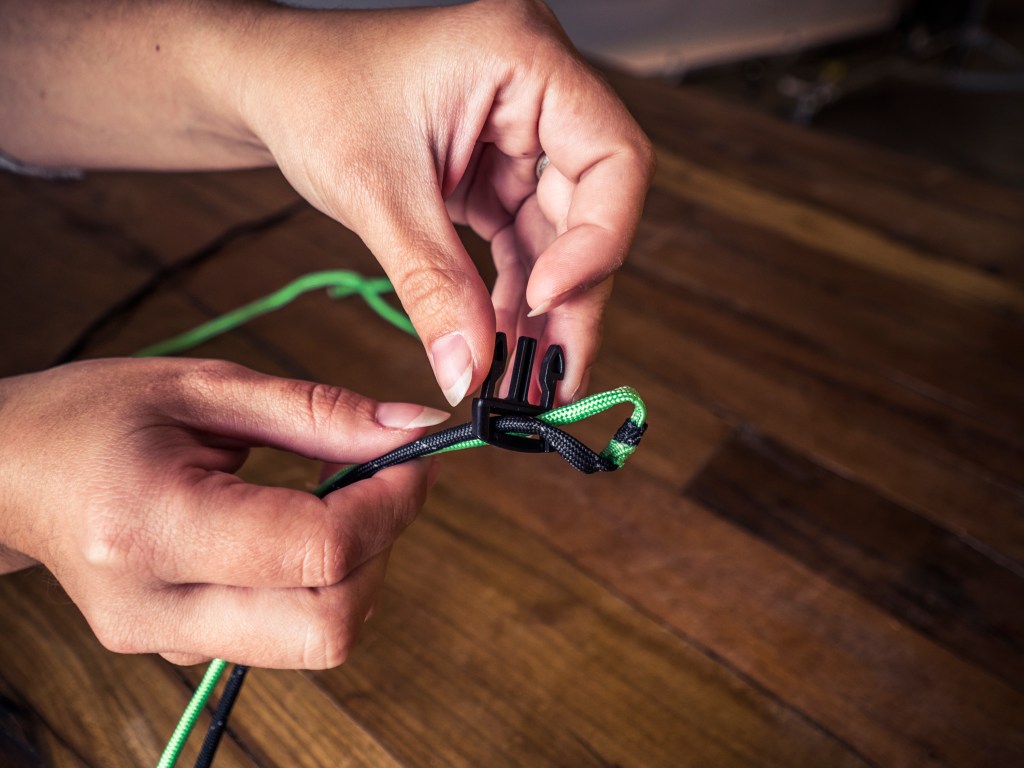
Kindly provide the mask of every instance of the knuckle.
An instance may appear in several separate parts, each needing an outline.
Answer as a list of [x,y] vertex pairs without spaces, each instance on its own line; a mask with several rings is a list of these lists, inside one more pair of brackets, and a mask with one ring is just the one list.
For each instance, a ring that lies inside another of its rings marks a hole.
[[340,529],[325,531],[321,529],[308,537],[304,552],[301,572],[302,587],[327,587],[337,584],[346,578],[354,561],[351,540]]
[[302,410],[301,417],[314,436],[320,438],[328,438],[334,433],[340,417],[344,414],[354,414],[362,419],[372,421],[374,414],[373,404],[365,398],[349,390],[328,384],[309,382],[295,382]]
[[529,38],[550,34],[553,28],[559,28],[559,24],[555,13],[544,3],[539,0],[513,0],[501,2],[499,6],[509,20],[511,24],[529,34]]
[[634,130],[629,134],[614,152],[615,156],[635,171],[645,182],[645,187],[650,185],[657,167],[657,157],[652,143],[637,125]]
[[81,546],[83,559],[92,568],[108,572],[121,573],[132,569],[142,562],[148,559],[145,554],[147,549],[141,529],[124,517],[105,516],[91,516],[86,524]]
[[637,143],[636,150],[637,160],[644,173],[648,183],[653,179],[657,169],[657,156],[652,142],[646,134],[640,133]]
[[237,380],[245,369],[236,363],[220,360],[199,360],[182,366],[177,373],[177,383],[182,390],[188,393],[195,393],[206,395],[216,392],[228,383]]
[[154,394],[177,403],[182,411],[201,415],[206,407],[204,404],[217,401],[225,388],[238,381],[248,370],[237,364],[220,360],[198,360],[185,362],[181,365],[169,369],[166,377],[153,382]]
[[435,264],[422,264],[408,270],[398,279],[403,303],[410,311],[413,307],[419,316],[424,317],[434,316],[439,318],[448,317],[464,305],[465,287],[472,278],[463,269],[446,267]]
[[351,623],[345,620],[345,611],[329,610],[331,611],[321,611],[321,615],[312,621],[307,629],[303,654],[303,667],[307,669],[329,669],[342,665],[347,660],[356,640],[356,633],[352,628]]
[[415,521],[426,501],[427,493],[425,472],[417,478],[418,482],[409,492],[398,496],[394,501],[393,519],[397,522],[397,528],[394,532],[394,539]]

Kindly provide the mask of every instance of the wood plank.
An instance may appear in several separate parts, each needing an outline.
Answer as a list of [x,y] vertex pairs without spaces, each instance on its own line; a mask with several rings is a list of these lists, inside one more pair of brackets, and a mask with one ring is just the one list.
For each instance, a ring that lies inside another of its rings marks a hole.
[[789,555],[826,580],[863,597],[931,639],[1021,691],[1024,687],[1024,616],[1019,609],[1024,603],[1024,578],[986,558],[947,531],[850,480],[834,474],[773,441],[749,431],[739,431],[687,486],[686,496]]
[[[56,354],[114,297],[131,290],[145,279],[150,270],[135,259],[131,249],[123,245],[98,242],[49,207],[43,207],[19,194],[12,194],[0,206],[0,225],[5,233],[4,264],[9,277],[0,282],[0,322],[5,330],[3,352],[0,356],[0,375],[10,375],[40,369],[49,365]],[[0,186],[8,181],[0,173]]]
[[1024,347],[1024,325],[1005,317],[946,301],[919,289],[832,258],[829,252],[806,247],[747,223],[742,217],[691,204],[681,207],[677,198],[657,191],[649,196],[647,222],[641,226],[628,270],[681,287],[767,328],[816,354],[848,362],[904,388],[915,390],[946,405],[949,420],[961,420],[961,412],[984,422],[988,430],[1018,441],[1024,420],[1024,364],[1007,350]]
[[724,671],[711,659],[587,579],[536,540],[482,506],[467,504],[444,480],[424,514],[395,548],[388,584],[355,659],[337,671],[307,674],[369,728],[404,765],[676,765],[683,763],[725,765],[850,765],[862,762],[807,721]]
[[[155,764],[191,693],[173,667],[157,657],[110,654],[96,641],[80,613],[47,572],[38,568],[0,578],[0,593],[4,622],[0,637],[0,664],[6,684],[18,692],[24,706],[49,726],[45,732],[35,734],[39,751],[46,753],[56,742],[61,748],[55,756],[62,764],[113,767]],[[218,766],[251,766],[255,765],[233,742],[226,741],[218,757]],[[193,741],[183,753],[182,764],[194,762],[199,744]],[[205,732],[210,716],[205,713],[197,726]]]
[[[467,485],[459,491],[481,515],[506,517],[528,528],[614,592],[635,603],[640,610],[658,618],[696,647],[706,648],[719,662],[796,710],[869,763],[888,766],[1009,765],[1024,760],[1024,697],[995,677],[949,652],[850,591],[836,586],[803,565],[672,490],[649,483],[629,482],[632,465],[620,475],[572,480],[562,467],[481,450],[466,458],[473,476],[503,477],[502,494]],[[632,461],[643,463],[643,446]]]
[[654,184],[684,198],[717,208],[724,212],[741,211],[746,219],[769,232],[782,234],[803,245],[828,251],[837,257],[915,285],[920,285],[957,300],[1019,315],[1024,314],[1024,288],[1021,284],[956,261],[934,258],[933,252],[919,251],[897,242],[887,231],[868,228],[851,221],[845,215],[827,211],[813,204],[796,201],[773,191],[763,190],[745,182],[732,179],[668,150],[659,149],[657,153],[659,168]]
[[[298,768],[321,768],[326,765],[341,768],[396,768],[400,765],[370,734],[351,719],[343,707],[296,670],[251,669],[234,709],[223,742],[232,741],[232,749],[239,748],[258,766],[294,766]],[[201,677],[201,668],[191,668],[185,673],[194,688]],[[193,734],[190,751],[196,752],[205,734],[205,730]],[[219,767],[226,761],[218,749],[215,765]],[[181,765],[188,765],[189,761],[182,758]],[[217,702],[215,693],[211,707]]]
[[[21,342],[4,355],[2,375],[33,370],[49,365],[85,327],[117,301],[141,288],[158,269],[186,260],[227,232],[235,239],[244,239],[248,230],[258,230],[262,223],[296,206],[297,196],[276,172],[258,171],[232,174],[90,174],[84,181],[55,183],[0,173],[0,215],[8,232],[9,267],[19,278],[0,287],[4,317],[12,326],[27,332],[14,338]],[[72,288],[60,301],[51,299],[57,281],[66,281]]]
[[4,174],[0,175],[0,195],[7,198],[19,197],[34,204],[35,209],[47,208],[67,226],[78,229],[83,236],[125,249],[130,249],[151,266],[175,261],[203,246],[231,227],[244,222],[256,221],[296,202],[299,198],[277,170],[268,170],[210,173],[156,173],[90,172],[80,181],[52,182]]
[[936,260],[971,265],[985,273],[1004,276],[1018,285],[1024,284],[1024,268],[1019,257],[1024,248],[1021,213],[1024,208],[1024,192],[992,185],[928,162],[798,127],[684,88],[670,90],[656,83],[608,72],[609,79],[657,146],[743,185],[780,194],[786,198],[829,212],[869,229],[890,234],[895,242],[935,255]]
[[71,768],[87,768],[90,764],[82,757],[74,753],[53,731],[38,713],[27,704],[19,691],[6,680],[0,670],[0,764],[8,768],[41,768],[45,766],[67,766]]
[[[607,325],[608,342],[626,364],[677,387],[681,394],[716,412],[730,413],[735,423],[744,422],[840,472],[857,478],[888,497],[926,515],[996,556],[1024,561],[1024,526],[1020,514],[1024,497],[1017,477],[1022,469],[1013,446],[961,428],[949,429],[934,401],[907,390],[881,386],[879,380],[852,366],[802,353],[800,349],[742,317],[704,301],[680,288],[624,274],[617,282],[617,298]],[[643,338],[648,349],[673,350],[673,354],[652,355],[631,343]]]
[[[354,297],[333,301],[320,291],[304,296],[282,310],[256,320],[236,333],[187,354],[198,356],[218,355],[251,365],[266,372],[315,379],[353,388],[379,399],[410,399],[439,407],[448,407],[437,387],[420,342],[375,315],[361,299]],[[243,241],[225,250],[216,260],[195,270],[140,310],[133,320],[93,350],[94,354],[125,354],[143,345],[187,330],[199,320],[213,317],[272,292],[304,273],[330,269],[351,269],[369,275],[382,275],[382,270],[356,236],[317,213],[307,213],[257,239]],[[177,314],[185,303],[202,313]],[[268,357],[277,361],[268,367]]]

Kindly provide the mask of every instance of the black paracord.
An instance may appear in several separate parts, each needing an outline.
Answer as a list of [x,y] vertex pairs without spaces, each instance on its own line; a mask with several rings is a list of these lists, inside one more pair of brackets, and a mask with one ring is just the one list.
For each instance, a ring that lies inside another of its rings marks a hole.
[[[498,418],[494,426],[495,431],[508,434],[533,435],[547,442],[551,449],[577,470],[585,474],[614,471],[619,468],[614,462],[591,449],[569,433],[535,418],[527,416],[511,415]],[[401,446],[377,458],[354,467],[328,484],[317,489],[317,495],[321,497],[371,476],[384,469],[445,450],[460,443],[474,439],[471,423],[465,423],[429,435]],[[224,690],[194,768],[210,768],[233,705],[240,691],[248,666],[235,665]],[[623,445],[634,446],[638,444],[646,428],[646,423],[640,428],[628,419],[616,433],[614,439]]]
[[[495,431],[508,434],[533,435],[548,442],[550,448],[581,473],[610,472],[619,468],[612,461],[599,454],[568,433],[533,417],[511,415],[498,418],[495,423]],[[378,458],[354,467],[327,486],[318,489],[318,494],[324,495],[371,476],[380,470],[447,449],[459,443],[474,439],[471,423],[467,423],[440,431],[404,445]],[[636,445],[644,431],[627,420],[617,433],[615,439],[627,445]]]
[[207,768],[211,766],[232,709],[240,691],[249,667],[245,665],[237,664],[233,668],[214,714],[213,719],[205,737],[195,764],[196,768]]

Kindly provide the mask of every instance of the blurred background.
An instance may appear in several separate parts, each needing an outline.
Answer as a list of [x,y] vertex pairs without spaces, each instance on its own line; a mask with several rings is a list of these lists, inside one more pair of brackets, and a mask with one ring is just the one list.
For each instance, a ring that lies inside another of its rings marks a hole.
[[[680,87],[701,89],[781,117],[951,166],[986,180],[1024,188],[1024,2],[1007,0],[757,0],[547,0],[578,48],[596,63],[647,77],[667,79]],[[454,1],[378,0],[310,0],[291,4],[313,7],[384,7],[449,4]]]

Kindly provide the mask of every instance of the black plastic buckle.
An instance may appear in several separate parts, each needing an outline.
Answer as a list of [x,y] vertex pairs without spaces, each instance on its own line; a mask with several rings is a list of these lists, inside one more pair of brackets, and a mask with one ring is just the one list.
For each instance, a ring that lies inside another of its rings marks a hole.
[[527,402],[537,340],[530,337],[519,337],[507,398],[495,398],[495,392],[507,365],[508,353],[506,334],[497,332],[492,365],[481,389],[480,397],[474,399],[472,405],[472,432],[475,437],[493,446],[524,452],[552,452],[552,448],[546,439],[503,433],[494,429],[494,422],[502,416],[513,415],[536,416],[553,408],[556,385],[565,375],[565,362],[562,348],[558,345],[549,345],[541,364],[539,378],[541,390],[540,404],[534,405]]

